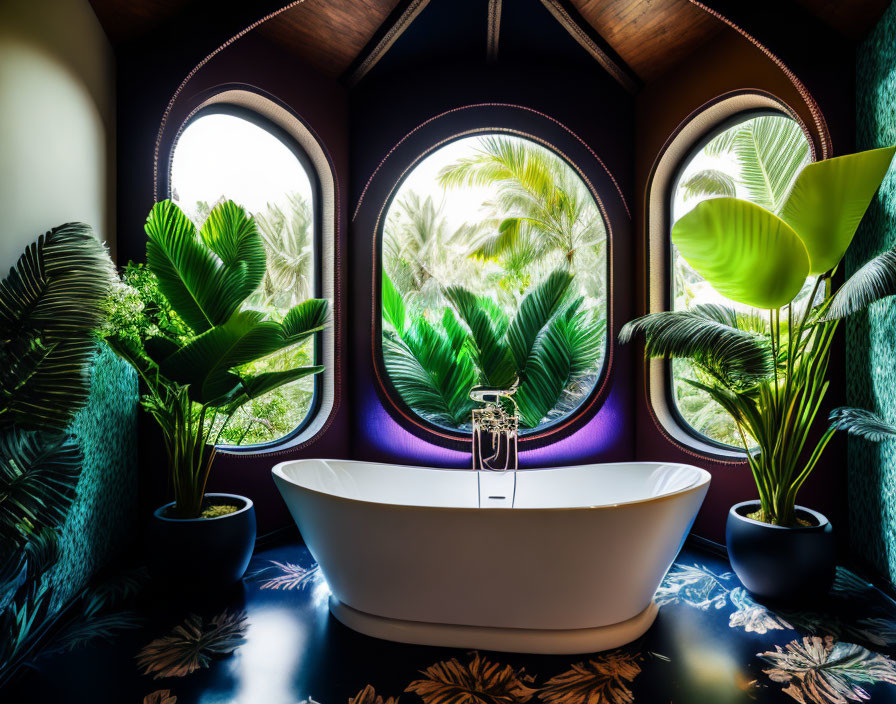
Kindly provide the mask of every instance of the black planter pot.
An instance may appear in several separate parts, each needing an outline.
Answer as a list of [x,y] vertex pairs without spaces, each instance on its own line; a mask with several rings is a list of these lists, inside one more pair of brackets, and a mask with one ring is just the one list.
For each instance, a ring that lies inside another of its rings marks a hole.
[[726,528],[726,542],[731,565],[740,580],[751,594],[765,600],[785,603],[820,598],[828,592],[834,579],[836,558],[832,526],[824,515],[800,506],[796,507],[797,515],[814,525],[803,527],[780,527],[747,518],[748,514],[760,509],[759,501],[748,501],[734,505],[729,511]]
[[190,519],[169,518],[164,515],[174,502],[161,507],[154,512],[146,531],[145,544],[148,565],[153,578],[159,586],[173,590],[220,589],[228,587],[242,578],[250,561],[256,537],[256,520],[254,506],[250,499],[238,495],[216,493],[205,496],[216,503],[231,503],[240,507],[236,512],[219,517]]

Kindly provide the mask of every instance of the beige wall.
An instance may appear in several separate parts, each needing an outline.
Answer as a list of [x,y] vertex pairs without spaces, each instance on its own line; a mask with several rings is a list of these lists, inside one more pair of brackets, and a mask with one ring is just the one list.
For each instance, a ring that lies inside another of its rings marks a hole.
[[3,276],[27,244],[52,227],[69,220],[89,223],[109,245],[114,257],[115,112],[114,91],[114,59],[110,45],[87,0],[0,0],[0,219],[0,270]]

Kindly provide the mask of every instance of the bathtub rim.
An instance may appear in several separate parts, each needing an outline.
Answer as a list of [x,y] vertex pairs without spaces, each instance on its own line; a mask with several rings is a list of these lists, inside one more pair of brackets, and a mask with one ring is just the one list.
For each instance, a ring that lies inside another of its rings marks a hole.
[[[592,511],[604,509],[619,509],[642,504],[671,500],[706,487],[711,483],[712,475],[706,470],[695,465],[673,462],[639,461],[591,463],[597,465],[631,466],[636,465],[664,465],[673,464],[694,470],[698,473],[696,482],[682,489],[656,496],[609,504],[598,504],[586,506],[552,507],[471,507],[449,506],[425,506],[417,504],[401,504],[349,498],[307,487],[292,480],[284,474],[283,467],[292,464],[319,461],[326,462],[333,461],[384,466],[399,466],[405,468],[444,472],[475,472],[479,470],[468,469],[424,467],[413,465],[332,458],[303,458],[280,462],[272,467],[271,472],[275,482],[279,479],[301,490],[318,496],[345,503],[387,507],[394,509],[422,511],[445,511],[498,512],[533,511],[551,512]],[[567,465],[555,467],[520,469],[515,471],[523,472],[574,469],[590,465]]]

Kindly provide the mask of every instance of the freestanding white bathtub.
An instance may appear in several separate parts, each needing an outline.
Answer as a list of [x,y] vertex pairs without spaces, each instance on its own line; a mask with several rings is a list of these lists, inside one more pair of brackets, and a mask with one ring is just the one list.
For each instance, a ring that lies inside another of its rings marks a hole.
[[343,624],[368,635],[408,643],[535,653],[584,653],[613,648],[636,639],[651,626],[658,609],[651,598],[680,549],[708,489],[710,477],[706,471],[689,465],[652,463],[604,464],[501,473],[435,469],[339,460],[306,460],[281,463],[273,468],[273,477],[331,591],[330,610]]

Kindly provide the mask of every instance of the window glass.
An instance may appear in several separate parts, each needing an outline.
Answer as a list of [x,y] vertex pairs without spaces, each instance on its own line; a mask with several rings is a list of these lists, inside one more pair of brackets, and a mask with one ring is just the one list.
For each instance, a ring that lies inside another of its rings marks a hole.
[[[175,147],[171,168],[171,197],[199,228],[212,207],[222,200],[232,200],[253,214],[265,244],[267,256],[267,271],[260,287],[248,300],[246,304],[279,319],[294,305],[317,294],[316,270],[315,191],[307,162],[299,146],[273,126],[268,127],[262,119],[248,119],[232,113],[211,112],[200,115],[185,128]],[[234,417],[221,436],[225,443],[259,444],[279,440],[302,425],[312,410],[317,375],[294,382],[246,404]],[[274,371],[314,363],[316,341],[312,338],[304,344],[254,363],[246,370],[254,373]]]
[[[672,224],[702,201],[714,197],[735,197],[753,202],[775,213],[779,213],[797,175],[811,159],[809,143],[799,124],[787,116],[775,114],[753,115],[740,119],[717,134],[686,160],[671,195],[670,211]],[[704,392],[687,383],[689,379],[701,380],[701,371],[688,361],[676,359],[671,362],[671,393],[674,405],[686,427],[705,439],[724,445],[742,446],[736,426],[728,414]],[[671,304],[673,310],[684,310],[696,304],[719,303],[746,314],[756,313],[756,324],[766,324],[768,311],[754,311],[719,294],[689,266],[672,244],[671,249]],[[809,277],[797,299],[810,296],[815,277]]]
[[382,231],[382,350],[385,369],[398,395],[413,412],[432,424],[458,431],[469,431],[472,406],[468,393],[475,384],[507,388],[519,381],[516,395],[523,433],[542,428],[573,413],[592,392],[604,364],[606,346],[607,268],[607,230],[597,203],[576,171],[556,153],[528,139],[493,134],[460,139],[438,149],[418,164],[401,184],[387,210]]

